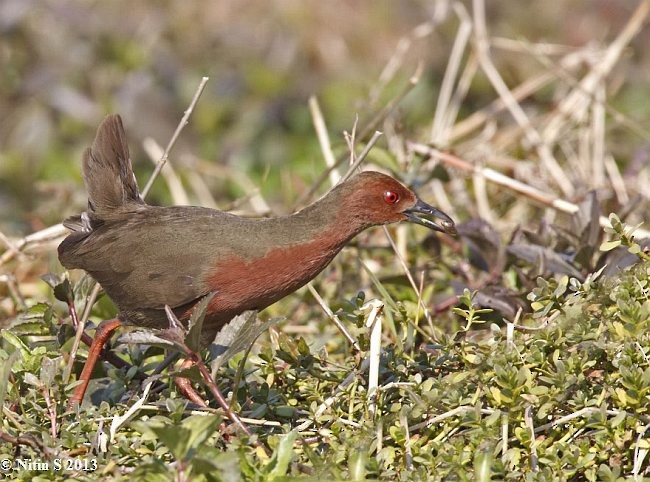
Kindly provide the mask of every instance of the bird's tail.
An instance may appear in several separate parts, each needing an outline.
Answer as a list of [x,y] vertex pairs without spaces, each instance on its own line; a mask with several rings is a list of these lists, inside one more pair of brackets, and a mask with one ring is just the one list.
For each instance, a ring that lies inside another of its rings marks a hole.
[[85,151],[82,163],[82,172],[88,195],[88,216],[100,220],[107,219],[131,206],[144,203],[140,195],[136,179],[133,172],[130,156],[122,121],[119,115],[108,115],[99,126],[92,146]]
[[82,163],[82,172],[88,195],[88,209],[80,215],[71,216],[63,221],[64,225],[72,231],[61,243],[58,248],[59,259],[66,268],[80,267],[78,249],[83,245],[83,241],[98,227],[112,220],[121,218],[129,213],[147,207],[141,197],[133,171],[124,129],[119,115],[109,115],[99,125],[93,145],[85,151]]

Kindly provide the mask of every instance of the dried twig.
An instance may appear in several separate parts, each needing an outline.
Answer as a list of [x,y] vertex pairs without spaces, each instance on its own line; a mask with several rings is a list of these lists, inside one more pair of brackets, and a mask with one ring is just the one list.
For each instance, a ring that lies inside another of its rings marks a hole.
[[[373,139],[377,134],[376,129],[387,116],[391,114],[396,107],[403,99],[418,83],[422,73],[423,66],[420,62],[417,67],[415,72],[397,95],[393,98],[378,112],[371,119],[356,138],[362,142],[366,139],[374,132]],[[330,170],[337,167],[349,157],[346,155],[342,155],[337,158],[335,166],[326,169],[314,183],[310,189],[297,201],[296,205],[302,205],[312,198],[324,181],[328,178]]]
[[[166,163],[161,173],[166,183],[174,204],[177,205],[189,205],[189,198],[178,175],[170,164]],[[164,152],[161,146],[152,138],[145,138],[142,145],[149,158],[155,165],[164,156]]]
[[[568,214],[575,214],[580,208],[575,204],[558,197],[548,194],[527,184],[504,175],[492,169],[477,166],[465,160],[453,155],[420,143],[409,143],[409,147],[415,152],[432,157],[450,166],[469,173],[477,173],[494,183],[507,188],[525,196],[532,201],[545,207],[549,207]],[[635,238],[650,238],[650,231],[642,229],[638,229],[634,231]],[[612,228],[608,218],[604,216],[599,216],[599,224],[603,227]]]
[[549,145],[546,140],[533,126],[529,118],[517,101],[498,71],[489,54],[489,41],[487,31],[484,0],[473,0],[474,24],[477,39],[476,44],[479,61],[484,72],[501,98],[515,120],[523,130],[527,139],[536,150],[538,155],[544,166],[565,195],[572,195],[574,191],[573,186],[555,158]]
[[25,435],[13,436],[5,432],[0,431],[0,439],[14,445],[25,445],[30,447],[38,452],[49,456],[53,456],[56,452],[54,450],[46,446],[41,440],[36,438],[31,435]]
[[343,324],[342,324],[337,315],[333,313],[327,304],[316,290],[314,287],[312,282],[307,283],[307,287],[318,303],[326,314],[357,352],[362,351],[358,343],[347,330]]
[[332,150],[329,136],[325,122],[317,98],[313,95],[309,100],[309,107],[313,122],[324,158],[326,166],[330,169],[329,174],[331,186],[335,186],[340,181],[340,175],[334,168],[336,164],[336,159]]
[[1,266],[12,259],[18,254],[25,251],[32,246],[39,246],[58,239],[64,236],[69,231],[61,224],[57,224],[52,226],[28,235],[18,241],[10,242],[9,249],[0,256],[0,266]]
[[188,124],[190,116],[195,106],[209,79],[208,77],[203,77],[198,87],[190,104],[186,110],[160,159],[143,190],[142,191],[142,198],[145,198],[158,175],[166,163],[170,152],[184,127]]
[[343,182],[353,175],[356,170],[364,160],[374,145],[375,145],[382,133],[378,131],[376,131],[363,150],[351,165],[345,175],[341,178],[340,182]]

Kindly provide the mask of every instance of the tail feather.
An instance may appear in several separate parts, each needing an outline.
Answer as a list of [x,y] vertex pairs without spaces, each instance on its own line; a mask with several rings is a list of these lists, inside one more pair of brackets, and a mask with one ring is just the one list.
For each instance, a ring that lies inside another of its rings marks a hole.
[[130,204],[143,204],[133,171],[124,129],[120,115],[109,115],[102,122],[98,128],[96,136],[92,146],[85,151],[82,166],[84,180],[88,194],[88,200],[89,214],[91,218],[105,219],[115,212]]

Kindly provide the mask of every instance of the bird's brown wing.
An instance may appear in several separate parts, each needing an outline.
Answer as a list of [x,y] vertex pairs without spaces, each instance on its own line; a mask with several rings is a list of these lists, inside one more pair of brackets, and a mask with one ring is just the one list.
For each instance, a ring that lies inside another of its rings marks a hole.
[[[84,269],[99,282],[114,302],[124,311],[146,308],[163,309],[165,304],[173,308],[187,304],[205,295],[217,287],[209,288],[204,281],[204,274],[222,258],[233,254],[233,249],[225,240],[233,238],[233,230],[237,230],[239,225],[246,224],[246,220],[218,211],[195,207],[176,207],[164,208],[147,206],[127,215],[123,219],[107,222],[89,233],[77,232],[70,235],[59,247],[59,257],[64,267]],[[238,254],[247,254],[238,246]]]

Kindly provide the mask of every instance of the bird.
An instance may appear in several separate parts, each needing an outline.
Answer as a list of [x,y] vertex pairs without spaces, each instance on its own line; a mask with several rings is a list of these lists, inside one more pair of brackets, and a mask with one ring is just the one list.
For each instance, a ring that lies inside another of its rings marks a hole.
[[403,221],[412,222],[443,233],[455,234],[455,222],[441,210],[424,202],[411,190],[392,177],[375,171],[362,171],[341,182],[314,203],[290,215],[268,218],[247,218],[219,210],[195,206],[155,206],[144,203],[134,173],[121,117],[113,113],[100,122],[93,144],[83,153],[82,172],[88,198],[87,208],[83,213],[67,218],[62,224],[71,231],[58,247],[58,258],[65,269],[82,269],[98,282],[119,311],[117,317],[101,335],[97,329],[94,362],[90,355],[79,378],[84,381],[73,394],[73,401],[81,402],[99,352],[113,329],[123,324],[159,329],[170,326],[165,306],[170,308],[181,322],[187,322],[199,300],[210,294],[200,338],[201,347],[208,347],[222,327],[234,317],[248,310],[261,310],[292,293],[317,276],[352,238],[370,227]]

